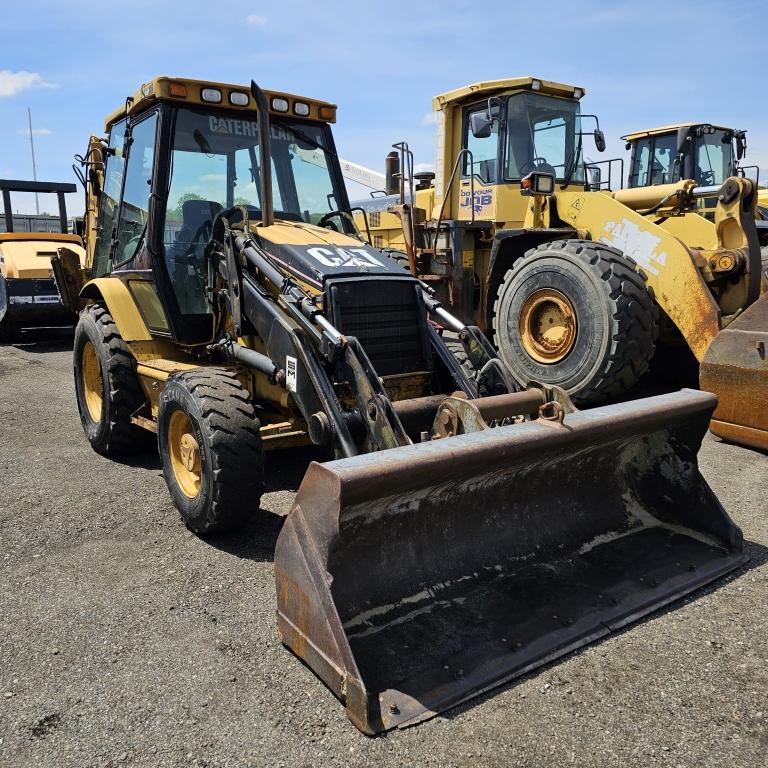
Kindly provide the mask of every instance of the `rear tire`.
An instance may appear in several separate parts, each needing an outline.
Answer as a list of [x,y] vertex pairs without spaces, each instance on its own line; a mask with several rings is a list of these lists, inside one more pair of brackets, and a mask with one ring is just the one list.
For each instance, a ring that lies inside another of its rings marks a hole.
[[103,303],[94,303],[83,311],[76,326],[74,341],[74,373],[77,402],[84,431],[92,447],[101,455],[112,456],[131,453],[146,449],[151,442],[150,433],[131,423],[131,416],[147,401],[135,370],[135,360],[119,333],[112,317]]
[[658,311],[644,279],[637,271],[634,263],[616,249],[589,241],[568,240],[546,243],[526,253],[504,277],[494,307],[493,325],[496,345],[502,358],[522,386],[534,381],[562,386],[577,403],[593,403],[618,396],[630,389],[647,370],[655,349]]
[[249,395],[232,372],[216,368],[200,368],[174,376],[169,380],[160,397],[158,420],[158,440],[164,476],[172,499],[186,525],[197,534],[210,534],[238,527],[258,511],[263,490],[263,452],[258,420]]

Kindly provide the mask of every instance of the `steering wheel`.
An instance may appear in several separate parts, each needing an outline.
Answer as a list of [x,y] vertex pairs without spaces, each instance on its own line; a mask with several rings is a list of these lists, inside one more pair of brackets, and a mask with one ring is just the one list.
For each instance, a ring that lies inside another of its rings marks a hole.
[[341,229],[337,225],[332,223],[331,220],[333,217],[337,217],[348,220],[352,225],[355,231],[357,231],[353,218],[349,212],[344,210],[334,210],[326,214],[318,221],[317,226],[324,227],[340,233]]

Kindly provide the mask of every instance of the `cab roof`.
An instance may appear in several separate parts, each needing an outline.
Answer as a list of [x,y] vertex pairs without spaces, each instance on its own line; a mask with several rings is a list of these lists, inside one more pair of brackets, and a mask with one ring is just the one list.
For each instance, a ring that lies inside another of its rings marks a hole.
[[433,110],[439,110],[452,103],[467,100],[478,97],[488,97],[512,90],[526,90],[561,97],[580,99],[586,93],[584,88],[528,76],[521,77],[482,81],[457,88],[435,96],[432,103]]
[[679,128],[686,128],[704,125],[709,125],[718,130],[730,131],[734,129],[730,127],[700,121],[698,122],[683,122],[654,128],[642,131],[634,132],[621,137],[621,140],[628,141],[634,141],[641,138],[674,132]]
[[[224,83],[194,79],[159,76],[143,84],[132,97],[127,98],[125,104],[112,112],[105,120],[105,130],[109,130],[112,125],[126,115],[136,114],[147,108],[151,103],[160,100],[199,105],[239,112],[253,112],[255,108],[249,86]],[[287,93],[274,91],[265,91],[271,114],[288,115],[295,119],[318,120],[331,123],[335,122],[336,104]],[[203,99],[202,94],[205,89],[218,90],[221,94],[221,99],[218,103]],[[289,111],[273,109],[275,99],[286,100]],[[300,115],[295,112],[297,103],[307,105],[309,109],[308,114]],[[236,97],[245,103],[232,104],[232,94],[243,94]]]

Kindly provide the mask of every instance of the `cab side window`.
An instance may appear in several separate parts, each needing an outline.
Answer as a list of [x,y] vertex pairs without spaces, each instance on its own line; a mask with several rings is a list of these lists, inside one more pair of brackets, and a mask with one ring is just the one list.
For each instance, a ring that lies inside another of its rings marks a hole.
[[499,121],[494,119],[490,135],[486,138],[475,137],[470,130],[470,118],[473,113],[485,113],[487,109],[486,104],[465,108],[463,118],[464,145],[471,153],[471,158],[465,154],[462,175],[466,178],[473,175],[484,183],[496,183],[498,179],[498,141]]
[[675,163],[676,135],[670,135],[668,136],[656,136],[654,143],[653,161],[651,168],[651,177],[650,184],[655,185],[664,184],[672,182],[675,169]]
[[91,273],[93,277],[100,277],[109,274],[111,267],[110,255],[112,240],[115,234],[125,166],[124,146],[127,121],[123,120],[112,125],[104,175],[103,188],[98,215],[98,231],[94,251],[94,258]]
[[125,263],[134,257],[145,237],[148,216],[154,156],[157,114],[155,113],[132,127],[129,142],[127,164],[113,259],[115,265]]
[[636,140],[633,150],[633,159],[629,177],[629,188],[648,186],[648,176],[651,140],[649,139]]

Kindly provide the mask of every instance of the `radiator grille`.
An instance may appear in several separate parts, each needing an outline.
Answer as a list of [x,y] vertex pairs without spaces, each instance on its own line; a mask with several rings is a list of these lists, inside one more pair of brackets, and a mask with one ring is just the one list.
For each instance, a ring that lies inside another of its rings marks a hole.
[[414,282],[389,279],[385,281],[367,280],[354,280],[335,283],[330,289],[333,321],[338,330],[347,335],[356,337],[370,359],[377,373],[381,376],[427,370],[423,337],[424,318],[417,297]]

